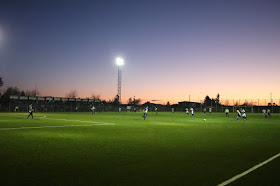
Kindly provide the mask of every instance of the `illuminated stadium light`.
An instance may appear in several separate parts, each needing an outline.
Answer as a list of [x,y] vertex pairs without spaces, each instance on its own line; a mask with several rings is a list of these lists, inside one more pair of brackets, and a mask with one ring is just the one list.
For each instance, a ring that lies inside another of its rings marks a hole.
[[116,59],[116,63],[119,67],[120,66],[124,65],[124,59],[120,57],[117,57]]

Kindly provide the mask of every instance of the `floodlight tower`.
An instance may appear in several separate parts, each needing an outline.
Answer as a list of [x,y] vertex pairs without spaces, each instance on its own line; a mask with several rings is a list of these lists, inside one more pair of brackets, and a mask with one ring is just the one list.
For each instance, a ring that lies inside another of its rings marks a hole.
[[124,59],[120,57],[117,57],[116,59],[116,63],[118,67],[118,95],[117,93],[118,97],[120,103],[121,100],[121,69],[124,64]]

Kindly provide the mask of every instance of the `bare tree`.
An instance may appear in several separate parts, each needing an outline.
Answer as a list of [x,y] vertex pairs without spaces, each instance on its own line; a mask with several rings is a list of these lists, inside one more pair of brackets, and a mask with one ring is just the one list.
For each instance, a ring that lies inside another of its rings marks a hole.
[[[2,76],[0,79],[0,87],[3,86],[4,82],[2,80]],[[0,98],[1,96],[1,89],[0,91]]]
[[30,96],[35,97],[40,95],[40,92],[36,89],[32,89],[34,90],[29,91],[31,90],[26,90],[25,94],[26,96]]
[[229,100],[227,100],[229,99],[225,100],[225,104],[223,105],[228,106],[229,106]]
[[141,105],[139,104],[143,101],[139,98],[138,99],[134,99],[134,104],[137,105]]
[[10,96],[19,96],[21,93],[20,89],[17,87],[8,87],[4,92],[2,96],[1,95],[1,99],[5,100],[9,100]]
[[0,79],[0,87],[3,86],[4,82],[2,80],[2,76]]
[[78,94],[76,90],[72,90],[68,93],[66,93],[66,97],[69,98],[77,98],[78,96]]
[[128,104],[133,105],[140,105],[141,101],[141,99],[140,98],[136,99],[134,98],[136,97],[132,98],[130,97],[128,101]]
[[128,101],[128,104],[134,104],[134,102],[132,98],[130,97]]
[[96,99],[100,99],[100,95],[99,95],[92,93],[91,98]]

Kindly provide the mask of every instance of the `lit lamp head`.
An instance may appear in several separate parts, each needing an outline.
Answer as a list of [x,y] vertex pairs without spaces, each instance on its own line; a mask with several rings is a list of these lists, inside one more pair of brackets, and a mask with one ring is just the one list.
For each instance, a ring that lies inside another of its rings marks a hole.
[[116,60],[116,64],[119,66],[123,66],[124,65],[124,61],[121,57],[117,57]]

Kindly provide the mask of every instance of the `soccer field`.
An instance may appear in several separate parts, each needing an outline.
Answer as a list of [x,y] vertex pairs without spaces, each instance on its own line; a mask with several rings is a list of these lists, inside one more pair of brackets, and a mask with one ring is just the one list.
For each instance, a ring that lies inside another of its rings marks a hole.
[[[195,117],[181,113],[160,113],[156,115],[152,112],[148,113],[147,119],[143,120],[141,112],[109,113],[89,113],[34,113],[35,120],[25,118],[29,113],[0,113],[0,139],[1,183],[5,185],[21,184],[28,185],[145,185],[217,185],[231,178],[280,153],[280,114],[272,114],[272,119],[264,118],[262,114],[247,114],[248,120],[236,122],[236,114],[230,113],[230,117],[226,118],[224,113],[214,113],[210,114],[196,113]],[[229,185],[279,185],[280,157],[279,157],[231,183]]]

